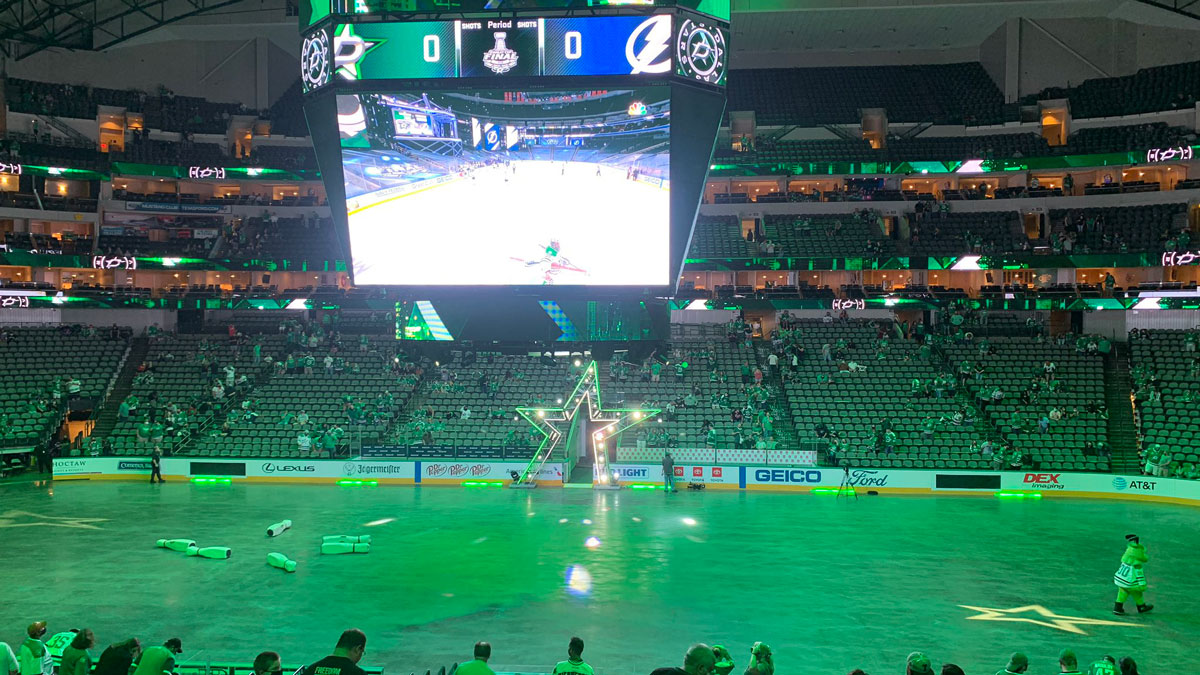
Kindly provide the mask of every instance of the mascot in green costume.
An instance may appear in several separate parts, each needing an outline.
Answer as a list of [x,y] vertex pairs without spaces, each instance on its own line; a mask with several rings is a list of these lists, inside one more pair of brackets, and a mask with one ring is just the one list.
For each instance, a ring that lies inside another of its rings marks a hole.
[[1153,610],[1153,605],[1145,604],[1143,594],[1147,587],[1144,570],[1144,565],[1148,560],[1148,553],[1136,534],[1126,534],[1127,547],[1121,559],[1121,564],[1114,576],[1114,582],[1118,589],[1116,600],[1114,604],[1113,614],[1125,615],[1124,604],[1131,596],[1134,601],[1139,613],[1145,613]]

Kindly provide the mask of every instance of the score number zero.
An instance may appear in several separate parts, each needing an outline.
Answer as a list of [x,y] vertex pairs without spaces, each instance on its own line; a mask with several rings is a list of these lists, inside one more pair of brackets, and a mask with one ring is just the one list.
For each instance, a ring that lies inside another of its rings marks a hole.
[[[576,60],[582,58],[582,34],[578,31],[569,31],[564,34],[564,58],[571,60]],[[440,63],[440,36],[433,34],[423,35],[422,46],[422,56],[424,61],[430,63]]]

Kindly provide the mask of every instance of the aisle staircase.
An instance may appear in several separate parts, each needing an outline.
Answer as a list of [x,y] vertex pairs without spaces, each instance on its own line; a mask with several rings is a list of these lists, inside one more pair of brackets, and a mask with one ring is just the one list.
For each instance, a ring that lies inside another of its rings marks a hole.
[[1137,429],[1133,414],[1133,407],[1130,394],[1132,390],[1129,364],[1127,356],[1114,353],[1106,359],[1105,376],[1105,401],[1109,414],[1107,422],[1107,437],[1113,453],[1111,465],[1114,472],[1130,475],[1139,475],[1141,471],[1138,455],[1137,438]]
[[[770,341],[757,343],[754,352],[756,366],[763,370],[764,374],[763,382],[770,394],[768,407],[774,418],[774,431],[779,449],[800,449],[800,439],[791,410],[784,392],[784,385],[781,377],[783,358],[779,359],[781,364],[773,369],[768,368],[768,356],[771,350]],[[819,462],[825,462],[824,448],[820,452]]]
[[137,368],[144,361],[149,349],[149,339],[145,336],[132,338],[130,342],[130,350],[108,396],[106,403],[100,411],[90,434],[100,438],[105,438],[111,433],[116,424],[120,405],[131,392],[133,380],[137,372]]

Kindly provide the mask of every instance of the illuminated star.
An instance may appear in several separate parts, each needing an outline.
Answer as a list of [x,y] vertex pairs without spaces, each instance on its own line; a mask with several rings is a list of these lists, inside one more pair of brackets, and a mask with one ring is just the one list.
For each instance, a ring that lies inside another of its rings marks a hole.
[[[982,614],[966,617],[970,620],[1013,622],[1025,622],[1077,634],[1088,635],[1078,625],[1144,627],[1139,624],[1081,617],[1061,616],[1040,605],[1031,605],[1009,609],[1002,609],[961,605],[961,607],[979,612]],[[1016,615],[1029,612],[1036,615],[1032,617]]]
[[604,425],[593,428],[592,439],[595,475],[601,483],[608,483],[610,479],[607,463],[606,445],[615,435],[660,413],[660,408],[605,408],[602,404],[596,361],[591,361],[583,370],[572,392],[561,405],[553,407],[518,407],[517,412],[543,434],[543,439],[529,464],[521,475],[520,483],[525,483],[531,475],[535,480],[541,467],[552,455],[554,451],[567,436],[574,415],[586,404],[590,421]]
[[107,522],[109,519],[99,518],[83,518],[52,516],[23,511],[14,510],[0,514],[0,528],[33,527],[39,526],[97,530],[102,529],[91,523]]
[[353,80],[360,80],[360,73],[359,64],[371,51],[383,44],[387,40],[379,39],[367,39],[354,33],[353,24],[345,24],[339,33],[334,37],[333,48],[335,71],[342,79]]

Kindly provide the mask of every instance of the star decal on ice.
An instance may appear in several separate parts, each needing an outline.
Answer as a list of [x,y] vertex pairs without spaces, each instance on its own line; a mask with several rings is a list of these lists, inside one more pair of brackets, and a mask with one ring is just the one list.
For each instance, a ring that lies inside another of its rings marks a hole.
[[[1144,627],[1138,624],[1100,619],[1059,615],[1041,605],[1031,605],[1015,608],[1005,609],[960,605],[958,606],[978,612],[981,614],[965,617],[970,620],[1029,623],[1076,634],[1087,635],[1079,626],[1109,626]],[[1022,614],[1029,614],[1032,616],[1018,616]]]
[[360,80],[360,62],[373,50],[387,41],[383,39],[370,39],[355,35],[353,24],[345,24],[339,33],[335,35],[333,52],[335,71],[341,78],[349,80]]
[[610,483],[610,476],[607,466],[607,445],[615,435],[660,413],[660,408],[605,408],[602,402],[596,361],[591,361],[582,371],[571,394],[560,405],[533,407],[523,406],[517,408],[517,412],[543,434],[543,439],[530,463],[522,474],[519,482],[526,483],[529,476],[536,480],[541,467],[552,455],[554,451],[567,436],[575,415],[586,405],[589,421],[602,424],[592,432],[594,475],[598,482],[605,484]]
[[24,511],[12,510],[0,514],[0,528],[35,527],[39,526],[97,530],[102,529],[92,523],[108,522],[106,518],[85,518],[52,516]]

